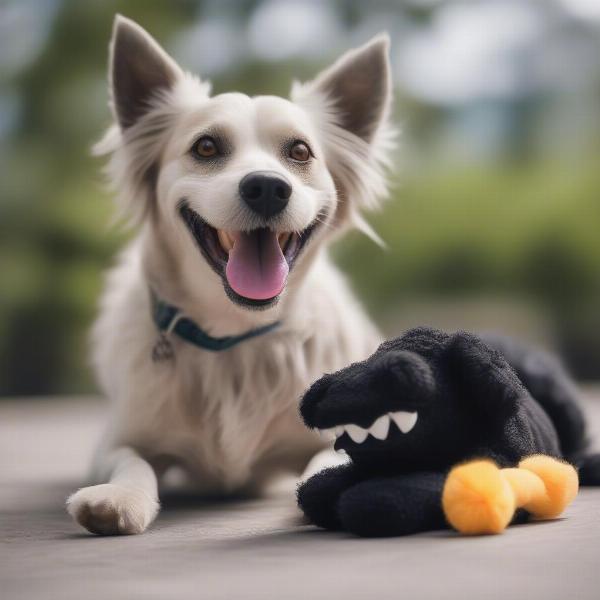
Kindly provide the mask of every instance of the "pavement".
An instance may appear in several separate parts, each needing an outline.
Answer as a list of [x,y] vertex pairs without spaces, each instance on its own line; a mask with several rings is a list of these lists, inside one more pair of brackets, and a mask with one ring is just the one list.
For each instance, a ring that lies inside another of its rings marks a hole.
[[[291,495],[281,494],[262,500],[208,503],[188,494],[167,496],[159,518],[148,532],[140,536],[100,538],[78,529],[63,509],[66,496],[80,485],[105,418],[103,403],[93,398],[34,400],[0,401],[0,596],[1,600],[139,599],[310,599],[471,599],[483,600],[501,598],[597,600],[600,596],[600,489],[584,488],[562,519],[510,527],[503,535],[465,538],[447,530],[402,538],[360,539],[343,534],[320,531],[302,522]],[[600,391],[587,393],[586,407],[591,416],[595,438],[600,438]]]

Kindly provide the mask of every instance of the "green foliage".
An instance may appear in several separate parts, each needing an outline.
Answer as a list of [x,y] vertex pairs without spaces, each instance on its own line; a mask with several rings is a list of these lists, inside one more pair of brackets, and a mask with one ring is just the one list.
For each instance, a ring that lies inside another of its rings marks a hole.
[[84,392],[93,388],[87,362],[87,335],[101,287],[101,274],[126,236],[109,227],[112,210],[99,173],[101,164],[90,156],[89,147],[108,123],[106,79],[107,48],[114,14],[119,11],[141,20],[160,37],[167,37],[186,23],[197,9],[197,3],[185,1],[78,2],[71,0],[63,3],[43,52],[35,62],[9,83],[19,91],[22,106],[12,138],[8,139],[0,168],[2,191],[0,202],[0,395]]
[[371,221],[389,248],[383,251],[362,236],[356,235],[338,247],[336,254],[340,264],[351,273],[356,286],[371,308],[375,310],[386,309],[401,297],[411,296],[463,294],[467,292],[525,295],[555,311],[577,304],[581,298],[598,299],[600,294],[600,240],[597,229],[600,213],[597,191],[600,187],[600,174],[593,164],[567,170],[563,165],[537,164],[522,168],[470,169],[419,176],[403,183],[383,212]]
[[[87,365],[87,335],[101,287],[101,274],[125,239],[125,234],[109,227],[112,209],[109,197],[103,190],[99,162],[89,156],[88,148],[108,123],[106,80],[106,51],[114,13],[119,11],[141,22],[162,41],[172,40],[175,33],[197,21],[206,4],[190,0],[80,2],[64,0],[43,51],[35,61],[8,82],[7,88],[19,95],[20,109],[11,135],[1,140],[0,185],[0,395],[82,392],[94,389]],[[389,246],[386,252],[355,232],[336,247],[336,259],[350,275],[358,291],[374,312],[392,308],[400,299],[488,293],[527,297],[554,314],[566,348],[577,358],[584,348],[600,366],[598,303],[600,299],[599,172],[596,164],[547,163],[524,152],[522,164],[507,166],[497,162],[486,168],[476,165],[451,171],[447,167],[402,177],[384,211],[373,218],[373,225]],[[306,80],[319,66],[307,61],[262,63],[250,58],[221,74],[214,82],[215,92],[234,89],[249,93],[287,94],[292,76]],[[415,140],[434,141],[447,117],[442,109],[399,94],[399,105]],[[362,13],[358,2],[337,3],[341,23],[354,26]],[[226,8],[243,23],[258,2],[249,0]],[[513,144],[528,148],[527,131],[520,131]],[[426,170],[437,160],[423,161]]]
[[355,287],[374,314],[393,312],[395,305],[411,299],[493,296],[519,298],[550,316],[562,351],[574,372],[581,377],[597,378],[600,361],[599,318],[597,308],[600,303],[600,203],[598,197],[600,173],[594,163],[568,167],[563,164],[530,163],[523,166],[477,170],[473,169],[424,175],[410,179],[400,186],[383,213],[373,218],[373,225],[387,243],[387,250],[382,250],[362,236],[355,234],[336,248],[337,261],[350,274]]

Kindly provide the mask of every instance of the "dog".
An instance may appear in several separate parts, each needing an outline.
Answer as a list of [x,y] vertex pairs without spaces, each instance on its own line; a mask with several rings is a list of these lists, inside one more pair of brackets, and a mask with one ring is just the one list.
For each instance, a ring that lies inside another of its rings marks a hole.
[[107,172],[117,194],[119,214],[135,227],[136,234],[108,276],[92,338],[93,362],[99,383],[111,403],[110,423],[93,461],[90,485],[77,490],[67,501],[67,509],[77,523],[95,534],[134,534],[144,532],[159,512],[159,482],[170,467],[181,467],[203,494],[257,493],[279,474],[321,467],[327,443],[303,427],[297,408],[302,392],[321,375],[370,356],[382,339],[327,256],[327,246],[337,234],[353,227],[375,236],[361,214],[378,205],[388,192],[386,175],[395,137],[390,120],[392,93],[387,34],[380,34],[360,48],[349,51],[310,82],[293,84],[289,100],[272,96],[249,97],[240,93],[210,94],[210,84],[187,73],[137,23],[117,15],[110,46],[109,87],[114,124],[95,148],[97,154],[109,156]]

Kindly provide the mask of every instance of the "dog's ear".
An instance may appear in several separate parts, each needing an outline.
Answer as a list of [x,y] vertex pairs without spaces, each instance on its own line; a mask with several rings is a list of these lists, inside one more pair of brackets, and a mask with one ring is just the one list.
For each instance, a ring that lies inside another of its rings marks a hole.
[[113,108],[117,120],[122,130],[132,126],[148,110],[153,99],[159,94],[172,88],[183,74],[179,67],[144,29],[130,19],[117,15],[114,21],[113,33],[110,48],[110,65],[109,76]]
[[335,113],[337,124],[368,143],[372,141],[379,127],[389,112],[392,96],[391,73],[389,58],[389,38],[387,34],[380,34],[364,45],[356,49],[349,51],[339,58],[333,65],[326,69],[307,85],[310,91],[318,94],[326,99]]
[[353,224],[378,243],[382,242],[362,217],[360,210],[376,208],[388,194],[387,169],[391,163],[391,152],[395,146],[396,130],[389,121],[392,97],[391,69],[388,55],[390,38],[382,33],[363,46],[345,54],[313,80],[303,84],[295,82],[291,91],[291,100],[305,110],[313,121],[318,132],[328,168],[336,186],[338,202],[333,219],[333,225]]

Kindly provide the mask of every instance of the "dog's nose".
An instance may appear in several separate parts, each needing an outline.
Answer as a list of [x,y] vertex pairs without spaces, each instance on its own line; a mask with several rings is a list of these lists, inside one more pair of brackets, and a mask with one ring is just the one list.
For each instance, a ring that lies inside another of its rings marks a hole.
[[291,185],[277,173],[265,171],[258,171],[247,174],[240,182],[239,189],[241,197],[248,206],[254,211],[266,219],[270,218],[278,214],[287,206],[292,190]]

